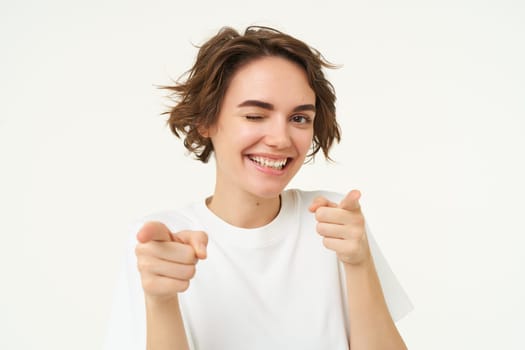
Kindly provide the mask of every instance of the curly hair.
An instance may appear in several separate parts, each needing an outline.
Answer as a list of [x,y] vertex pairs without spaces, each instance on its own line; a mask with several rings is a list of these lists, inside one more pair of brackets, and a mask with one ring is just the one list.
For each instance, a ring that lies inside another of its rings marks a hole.
[[167,122],[172,132],[179,138],[183,138],[185,147],[204,163],[208,161],[213,149],[213,145],[210,139],[201,135],[200,130],[206,129],[216,123],[225,94],[233,75],[240,67],[261,57],[274,56],[282,57],[298,64],[305,70],[309,84],[316,96],[316,117],[314,121],[314,132],[311,150],[308,155],[308,161],[312,159],[321,148],[326,159],[330,160],[329,151],[335,141],[340,142],[341,132],[335,115],[335,91],[332,84],[325,78],[322,68],[336,68],[324,58],[320,52],[301,41],[291,36],[272,28],[259,26],[248,26],[242,36],[232,27],[223,27],[219,32],[200,47],[195,63],[182,77],[186,77],[185,81],[176,81],[175,85],[161,87],[168,90],[175,105],[163,114],[169,114]]

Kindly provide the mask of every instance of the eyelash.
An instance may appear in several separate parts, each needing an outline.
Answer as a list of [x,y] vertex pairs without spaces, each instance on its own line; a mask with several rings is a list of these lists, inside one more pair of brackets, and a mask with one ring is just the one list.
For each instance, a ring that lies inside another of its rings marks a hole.
[[[304,115],[294,115],[290,117],[290,120],[299,124],[307,124],[311,123],[312,120],[313,119],[308,116]],[[249,120],[255,121],[263,119],[265,117],[258,115],[247,115],[245,118]],[[297,118],[302,118],[302,121],[297,121]]]
[[245,118],[249,120],[259,120],[263,118],[262,116],[258,115],[247,115]]
[[[311,123],[312,119],[308,116],[304,115],[295,115],[290,118],[291,120],[300,124],[307,124]],[[302,118],[303,121],[301,122],[297,122],[296,119],[297,118]]]

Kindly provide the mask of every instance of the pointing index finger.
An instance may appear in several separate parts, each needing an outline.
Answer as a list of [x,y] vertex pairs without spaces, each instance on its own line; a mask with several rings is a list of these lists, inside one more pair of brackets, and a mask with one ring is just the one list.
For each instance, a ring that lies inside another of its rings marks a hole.
[[137,240],[141,243],[145,243],[151,241],[156,241],[160,242],[169,241],[173,241],[171,233],[167,227],[163,223],[155,221],[151,221],[145,223],[142,227],[137,234]]
[[361,207],[359,201],[359,200],[361,196],[361,192],[358,190],[352,190],[345,196],[338,206],[340,208],[350,211],[360,211]]

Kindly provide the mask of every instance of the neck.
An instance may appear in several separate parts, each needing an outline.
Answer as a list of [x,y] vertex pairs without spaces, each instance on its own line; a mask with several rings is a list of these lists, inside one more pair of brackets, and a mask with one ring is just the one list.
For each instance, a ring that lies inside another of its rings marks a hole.
[[234,226],[244,228],[254,228],[263,226],[269,223],[278,215],[280,208],[280,195],[273,198],[261,198],[250,194],[232,193],[222,193],[216,190],[213,196],[208,198],[206,202],[207,206],[212,212],[223,220]]

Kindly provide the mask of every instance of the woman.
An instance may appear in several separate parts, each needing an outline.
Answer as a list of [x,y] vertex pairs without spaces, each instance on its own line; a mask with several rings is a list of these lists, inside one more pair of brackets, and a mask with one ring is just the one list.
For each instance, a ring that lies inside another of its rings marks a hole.
[[216,161],[216,181],[214,193],[209,197],[180,210],[152,215],[141,221],[136,236],[135,256],[131,256],[126,276],[128,293],[118,292],[121,305],[116,310],[110,342],[116,348],[162,349],[406,349],[393,321],[410,311],[410,302],[392,274],[367,230],[359,202],[360,191],[354,190],[345,195],[320,191],[308,192],[284,189],[306,160],[321,150],[328,159],[331,145],[341,137],[335,117],[335,97],[332,86],[324,77],[322,67],[331,67],[318,52],[297,39],[270,28],[250,27],[241,35],[231,28],[224,28],[201,47],[195,64],[184,81],[169,87],[178,103],[170,110],[168,123],[175,135],[184,139],[185,146],[205,163],[213,153]]

